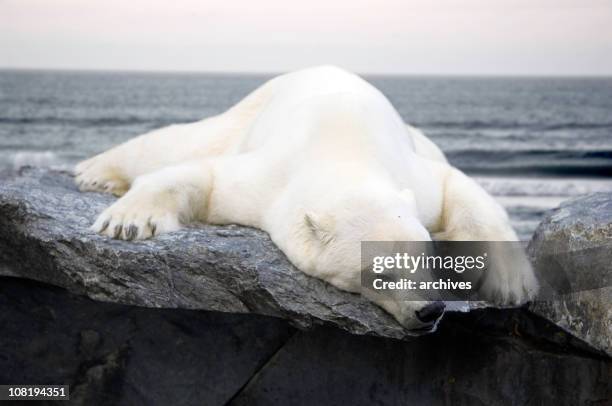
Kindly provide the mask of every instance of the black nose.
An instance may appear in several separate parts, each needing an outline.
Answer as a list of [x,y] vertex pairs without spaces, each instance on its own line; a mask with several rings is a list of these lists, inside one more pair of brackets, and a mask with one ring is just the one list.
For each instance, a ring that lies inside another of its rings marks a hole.
[[444,302],[437,301],[423,307],[422,309],[415,312],[417,317],[421,322],[428,323],[433,322],[440,318],[444,314],[445,306]]

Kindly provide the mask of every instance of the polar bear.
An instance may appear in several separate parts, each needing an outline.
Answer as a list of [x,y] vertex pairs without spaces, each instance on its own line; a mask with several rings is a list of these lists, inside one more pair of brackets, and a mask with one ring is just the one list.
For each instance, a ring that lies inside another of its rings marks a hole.
[[[517,237],[510,225],[505,211],[475,182],[448,163],[439,148],[418,130],[406,125],[389,101],[381,92],[358,76],[336,67],[325,66],[306,69],[273,78],[222,114],[193,123],[174,125],[147,133],[78,164],[75,171],[79,190],[109,192],[122,197],[99,215],[92,227],[98,233],[124,240],[144,239],[179,229],[182,224],[195,220],[216,224],[239,224],[264,230],[297,268],[346,291],[361,292],[360,241],[428,241],[432,239],[476,241],[516,241]],[[517,304],[531,299],[537,290],[537,282],[525,255],[510,259],[496,272],[488,274],[481,288],[485,297],[498,302]],[[439,302],[403,302],[371,297],[408,329],[429,329],[442,315],[445,306]]]

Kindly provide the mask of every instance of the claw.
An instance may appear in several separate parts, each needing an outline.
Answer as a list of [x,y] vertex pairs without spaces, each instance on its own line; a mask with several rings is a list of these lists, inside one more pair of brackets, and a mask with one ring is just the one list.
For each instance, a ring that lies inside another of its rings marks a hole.
[[136,236],[138,232],[138,227],[132,224],[128,226],[125,232],[126,238],[128,240],[133,240]]
[[106,220],[102,225],[100,231],[99,229],[99,233],[101,233],[107,229],[109,225],[110,221],[111,220]]
[[155,236],[156,230],[157,227],[155,223],[151,222],[151,221],[149,218],[148,224],[151,230],[151,235],[154,236]]
[[121,234],[122,230],[122,225],[120,224],[118,225],[116,225],[114,229],[114,234],[113,238],[118,239]]

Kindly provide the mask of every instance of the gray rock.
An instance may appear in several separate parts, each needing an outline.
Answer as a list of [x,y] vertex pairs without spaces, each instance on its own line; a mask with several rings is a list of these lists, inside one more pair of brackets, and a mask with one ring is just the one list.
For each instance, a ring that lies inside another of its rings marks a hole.
[[0,383],[5,384],[64,384],[70,386],[70,405],[103,406],[109,405],[150,406],[165,405],[402,405],[608,405],[612,399],[612,371],[610,359],[581,347],[572,336],[561,331],[551,323],[523,309],[482,309],[467,313],[449,313],[435,333],[407,341],[355,335],[334,328],[318,327],[306,331],[294,330],[285,320],[250,314],[234,314],[177,309],[154,309],[99,302],[47,285],[18,278],[0,277]]
[[538,227],[529,245],[528,250],[539,278],[546,288],[547,284],[561,291],[561,294],[536,302],[531,310],[543,316],[595,347],[611,355],[612,349],[612,193],[598,193],[575,199],[564,203],[550,213]]
[[70,386],[70,401],[60,404],[89,406],[124,405],[223,405],[229,401],[295,332],[284,320],[262,316],[176,309],[153,309],[93,301],[58,288],[23,279],[0,277],[0,384],[64,384]]
[[[581,354],[560,352],[558,347],[551,347],[529,334],[529,322],[540,323],[518,310],[499,311],[493,321],[487,315],[496,309],[475,310],[473,314],[451,314],[434,334],[419,338],[409,343],[364,336],[351,336],[335,330],[321,328],[315,331],[297,332],[233,399],[230,405],[275,405],[280,404],[305,405],[509,405],[534,406],[549,405],[562,406],[608,404],[611,399],[612,383],[609,361]],[[517,323],[516,334],[510,334],[502,325]],[[483,323],[488,319],[496,324]]]
[[[468,313],[448,313],[436,332],[425,337],[411,337],[388,314],[359,296],[338,290],[293,268],[264,232],[248,228],[200,225],[144,242],[122,242],[101,237],[87,230],[96,215],[114,199],[107,195],[76,192],[69,174],[29,169],[0,183],[0,275],[17,277],[0,277],[0,383],[69,383],[71,390],[71,404],[103,405],[222,404],[489,404],[562,405],[610,403],[612,388],[610,357],[592,346],[605,350],[605,325],[595,317],[605,316],[611,299],[583,302],[565,301],[561,309],[575,319],[566,324],[567,314],[550,311],[556,302],[537,303],[536,314],[527,309],[499,309],[483,306]],[[607,239],[584,236],[599,234],[609,208],[606,197],[600,205],[545,221],[530,248],[539,270],[544,270],[567,234],[588,249]],[[559,230],[569,227],[573,217],[598,219],[580,231],[552,232],[561,218],[568,220]],[[585,329],[577,328],[575,308],[583,312]],[[36,283],[32,279],[59,286],[70,291]],[[587,257],[573,265],[588,266]],[[211,313],[185,309],[207,309]],[[545,318],[565,327],[566,331]]]
[[88,229],[99,213],[115,199],[110,196],[97,193],[79,193],[70,175],[49,170],[26,168],[17,175],[0,183],[0,275],[22,277],[55,285],[100,301],[150,307],[197,309],[236,313],[253,313],[289,319],[294,326],[306,328],[316,324],[332,325],[353,333],[405,339],[411,336],[391,316],[359,295],[343,292],[294,268],[264,232],[246,227],[199,225],[147,241],[131,242],[113,240],[97,235]]
[[[252,313],[283,318],[298,328],[305,329],[317,325],[335,326],[354,334],[403,339],[411,339],[411,334],[400,326],[391,316],[359,295],[343,292],[294,268],[264,232],[247,227],[198,225],[148,241],[130,242],[112,240],[93,233],[88,228],[98,214],[114,200],[112,196],[96,193],[81,193],[77,191],[69,174],[51,170],[26,168],[18,174],[4,179],[0,185],[0,275],[21,277],[55,285],[100,301],[148,307],[198,309],[234,313]],[[610,353],[610,297],[597,296],[601,301],[579,302],[545,302],[536,304],[536,312],[556,322],[585,341]],[[598,208],[595,214],[586,209],[582,212],[571,211],[565,206],[540,227],[530,247],[532,253],[546,253],[553,241],[568,239],[577,247],[594,247],[593,241],[606,241],[605,230],[598,228],[590,233],[601,239],[582,237],[591,229],[575,227],[583,233],[566,231],[572,219],[583,218],[591,224],[610,224],[603,214],[611,215],[608,206]],[[84,346],[92,346],[95,340],[89,335],[83,337]],[[587,257],[580,257],[584,268],[591,270]],[[588,318],[576,319],[581,312],[588,312]],[[606,261],[605,253],[599,253],[597,261]],[[549,262],[536,255],[536,264]],[[472,309],[486,307],[476,302],[471,304]],[[599,201],[609,205],[608,200],[602,196]],[[571,306],[581,306],[575,312]],[[559,218],[566,219],[561,226]],[[453,303],[458,310],[462,305]]]

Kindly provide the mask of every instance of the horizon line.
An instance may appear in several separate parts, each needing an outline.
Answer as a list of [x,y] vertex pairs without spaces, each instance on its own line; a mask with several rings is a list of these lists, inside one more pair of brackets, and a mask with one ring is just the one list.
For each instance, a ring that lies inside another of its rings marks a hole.
[[[95,73],[140,74],[202,75],[233,76],[274,76],[310,67],[310,66],[284,71],[266,71],[228,70],[224,71],[214,70],[184,70],[147,69],[113,68],[108,69],[90,68],[41,67],[22,67],[0,66],[0,72],[12,71],[17,72],[21,71],[30,72],[50,72]],[[344,68],[342,68],[360,75],[373,77],[377,76],[386,77],[442,77],[465,78],[550,78],[587,79],[591,78],[596,79],[612,78],[612,74],[586,73],[494,73],[487,72],[479,73],[450,73],[434,72],[426,73],[408,72],[404,73],[396,72],[359,72]],[[311,66],[320,66],[315,64]]]

